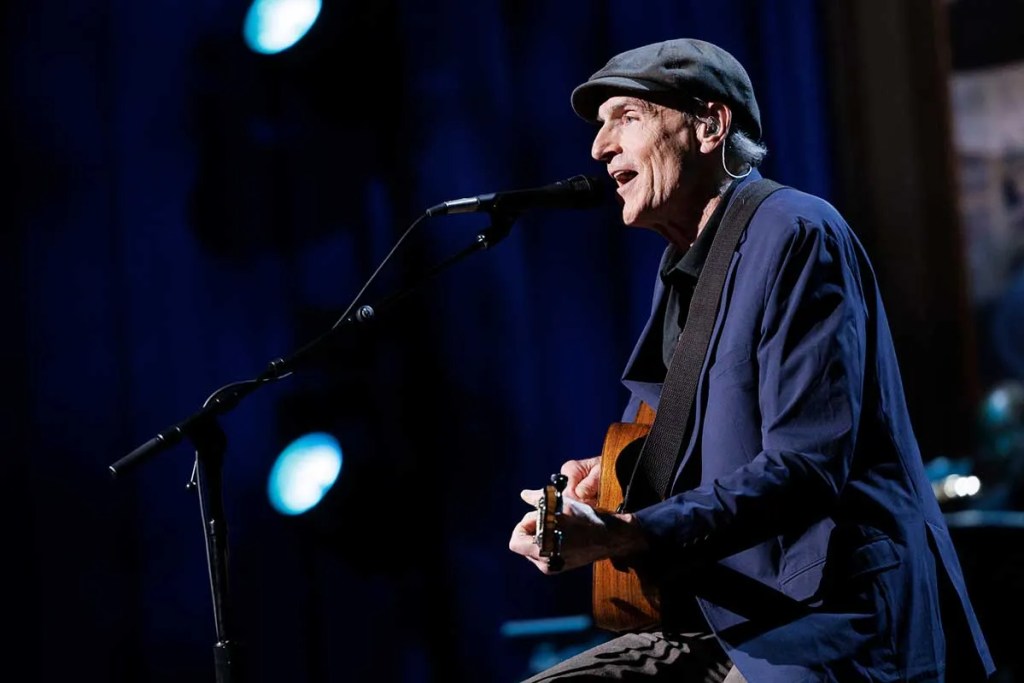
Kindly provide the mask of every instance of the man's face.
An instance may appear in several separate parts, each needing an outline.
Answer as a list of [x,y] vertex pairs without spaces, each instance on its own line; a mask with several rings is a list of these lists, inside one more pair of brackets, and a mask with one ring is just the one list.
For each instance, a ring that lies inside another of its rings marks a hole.
[[597,111],[600,125],[592,146],[592,157],[607,164],[609,174],[616,182],[618,195],[622,203],[622,218],[626,225],[652,228],[668,236],[671,224],[690,214],[688,194],[692,193],[692,177],[696,170],[699,147],[690,119],[680,111],[633,97],[613,96],[606,100]]

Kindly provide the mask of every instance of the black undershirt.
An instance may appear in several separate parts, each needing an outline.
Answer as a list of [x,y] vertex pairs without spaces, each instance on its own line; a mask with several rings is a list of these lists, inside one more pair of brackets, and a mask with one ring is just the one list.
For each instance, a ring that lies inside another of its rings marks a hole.
[[685,253],[681,253],[674,246],[670,246],[660,273],[662,281],[666,288],[663,323],[662,358],[667,370],[686,320],[691,299],[699,277],[708,255],[715,235],[720,224],[730,197],[736,185],[733,181],[723,194],[721,200],[705,226],[696,239]]

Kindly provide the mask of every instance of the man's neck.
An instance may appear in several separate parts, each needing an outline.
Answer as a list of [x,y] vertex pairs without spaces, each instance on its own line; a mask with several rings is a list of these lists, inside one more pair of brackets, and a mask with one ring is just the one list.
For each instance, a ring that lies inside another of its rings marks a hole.
[[723,192],[715,195],[706,203],[701,216],[694,239],[703,231],[711,217],[723,199],[724,189]]
[[723,200],[731,182],[722,181],[718,187],[716,192],[710,196],[704,205],[695,231],[692,235],[687,246],[691,245],[697,238],[707,225],[713,215]]

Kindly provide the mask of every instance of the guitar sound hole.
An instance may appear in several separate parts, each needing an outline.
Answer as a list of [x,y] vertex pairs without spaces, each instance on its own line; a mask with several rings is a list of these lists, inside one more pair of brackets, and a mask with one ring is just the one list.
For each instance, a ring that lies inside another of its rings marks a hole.
[[[623,448],[615,463],[615,473],[622,491],[626,491],[634,472],[635,467],[646,437],[641,437],[632,441]],[[643,476],[638,473],[637,480],[632,483],[632,488],[629,492],[628,509],[636,510],[659,501],[661,497],[656,494]]]

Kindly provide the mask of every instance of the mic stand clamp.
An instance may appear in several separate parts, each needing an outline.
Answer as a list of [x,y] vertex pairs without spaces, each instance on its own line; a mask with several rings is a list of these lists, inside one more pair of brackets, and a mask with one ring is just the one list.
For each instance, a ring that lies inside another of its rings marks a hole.
[[516,212],[497,211],[490,212],[491,224],[479,233],[476,238],[480,249],[489,249],[509,235],[513,224],[518,217]]

